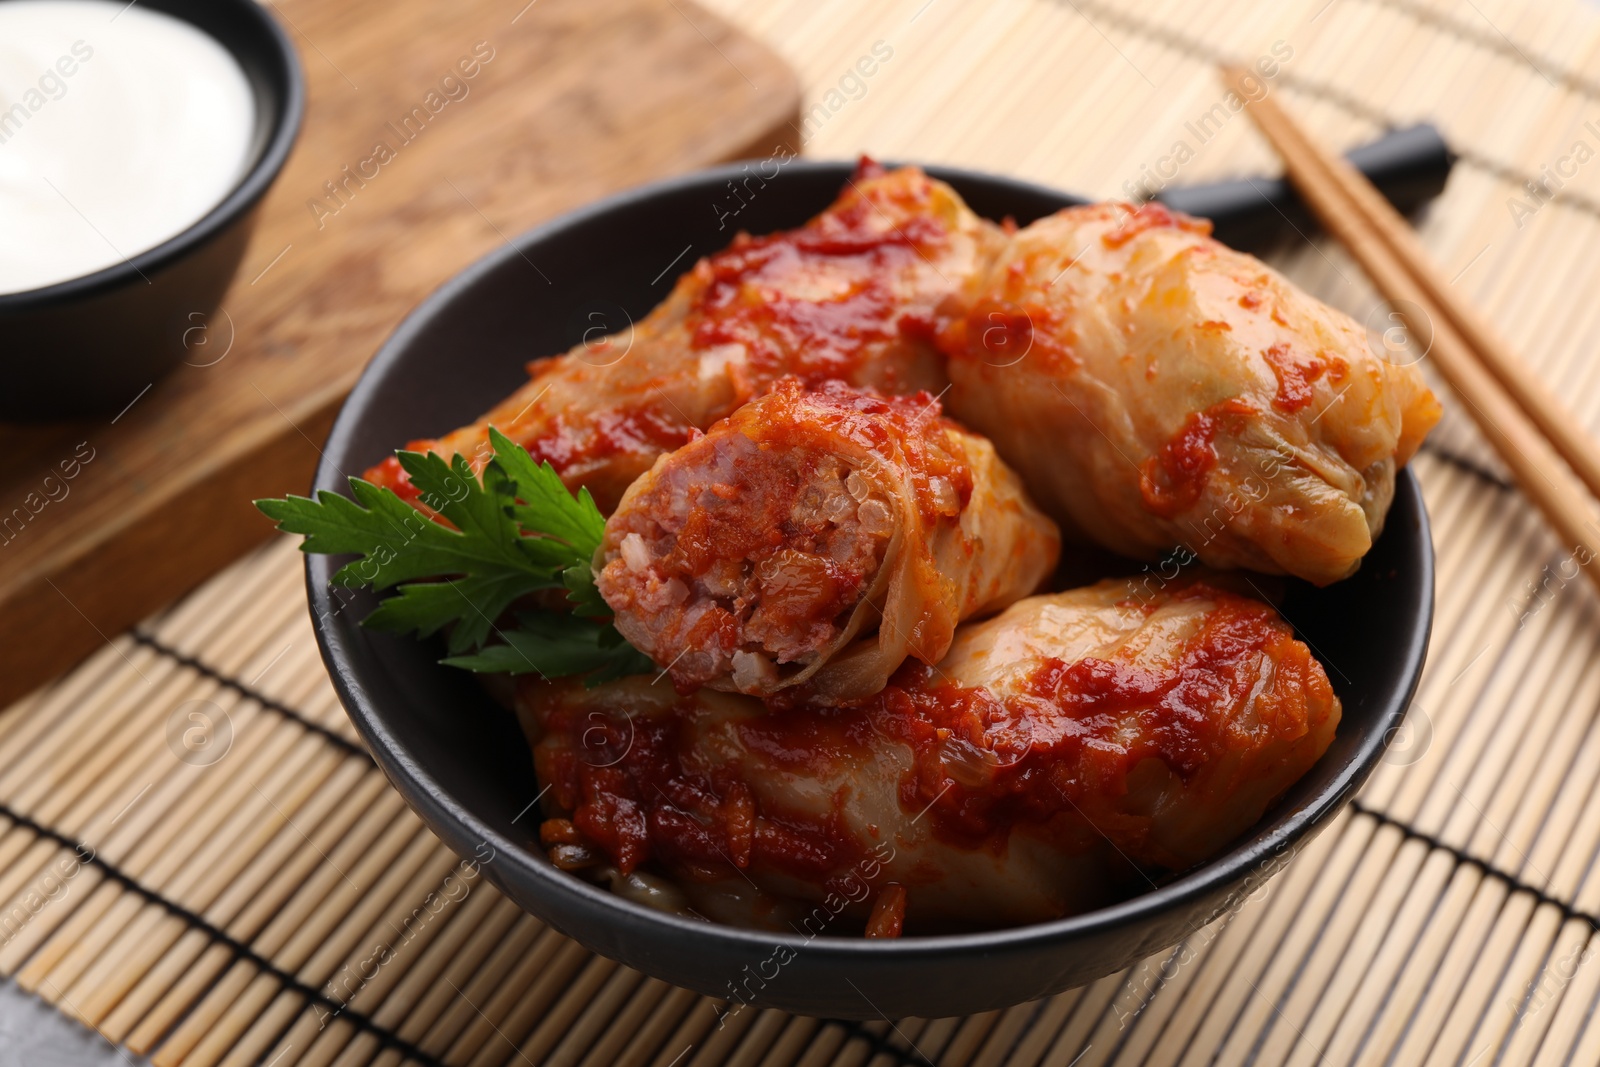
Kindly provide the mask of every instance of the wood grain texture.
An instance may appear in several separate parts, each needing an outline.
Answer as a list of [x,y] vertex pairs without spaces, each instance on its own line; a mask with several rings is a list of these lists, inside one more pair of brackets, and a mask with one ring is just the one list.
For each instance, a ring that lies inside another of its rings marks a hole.
[[795,147],[799,95],[794,76],[772,52],[686,0],[285,0],[273,7],[295,39],[307,74],[309,101],[301,141],[260,212],[252,245],[219,313],[193,335],[193,361],[157,383],[116,420],[0,428],[0,449],[13,458],[1,480],[0,573],[0,704],[21,695],[268,536],[272,527],[248,504],[252,498],[305,490],[336,408],[382,340],[420,299],[464,266],[541,220],[621,188],[721,161]]

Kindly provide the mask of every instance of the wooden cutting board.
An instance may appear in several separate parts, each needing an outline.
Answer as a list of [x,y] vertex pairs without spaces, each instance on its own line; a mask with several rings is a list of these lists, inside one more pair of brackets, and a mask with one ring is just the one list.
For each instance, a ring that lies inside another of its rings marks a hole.
[[[411,307],[455,272],[537,222],[621,188],[717,162],[796,148],[799,92],[794,76],[773,53],[687,0],[284,0],[273,7],[296,41],[306,73],[310,100],[299,144],[262,208],[255,237],[221,310],[192,334],[192,357],[114,420],[0,428],[0,451],[12,457],[0,475],[0,516],[26,515],[0,533],[0,707],[32,689],[268,536],[272,526],[249,505],[252,498],[305,491],[333,416],[367,360]],[[349,179],[381,141],[391,149],[365,184]],[[426,123],[406,123],[414,108],[426,108]]]

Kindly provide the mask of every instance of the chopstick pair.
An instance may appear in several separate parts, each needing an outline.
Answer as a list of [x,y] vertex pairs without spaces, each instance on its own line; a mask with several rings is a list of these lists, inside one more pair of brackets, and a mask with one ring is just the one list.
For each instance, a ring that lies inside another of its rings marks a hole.
[[[1511,471],[1523,492],[1535,503],[1572,553],[1587,552],[1585,563],[1599,555],[1600,535],[1588,495],[1600,498],[1600,450],[1577,420],[1521,361],[1495,328],[1456,295],[1426,254],[1406,221],[1350,163],[1319,146],[1274,100],[1259,94],[1259,82],[1248,92],[1243,68],[1223,67],[1224,82],[1246,102],[1248,112],[1284,160],[1288,178],[1323,226],[1345,245],[1414,337],[1432,335],[1428,356]],[[1584,566],[1591,580],[1600,588],[1600,567]]]

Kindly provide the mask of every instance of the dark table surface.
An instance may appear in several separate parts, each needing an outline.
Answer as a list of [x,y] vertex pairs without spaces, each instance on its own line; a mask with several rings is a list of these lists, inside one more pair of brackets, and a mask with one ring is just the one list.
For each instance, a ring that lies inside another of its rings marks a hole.
[[68,1018],[37,997],[23,991],[11,981],[0,982],[0,1067],[147,1067],[148,1061],[115,1047],[94,1031]]

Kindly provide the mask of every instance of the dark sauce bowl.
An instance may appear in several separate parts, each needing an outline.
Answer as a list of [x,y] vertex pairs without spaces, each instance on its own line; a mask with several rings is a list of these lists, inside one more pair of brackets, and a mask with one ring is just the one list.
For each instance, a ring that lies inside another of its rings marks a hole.
[[292,43],[264,5],[252,0],[141,0],[141,6],[191,23],[220,42],[241,67],[255,99],[254,129],[247,164],[231,192],[200,219],[160,244],[102,270],[42,288],[0,295],[0,368],[7,385],[0,393],[0,420],[27,421],[117,413],[152,382],[196,352],[184,342],[214,314],[244,255],[260,202],[283,167],[300,128],[305,101],[302,71]]
[[[462,857],[492,857],[483,870],[509,898],[589,949],[663,980],[712,996],[805,1014],[852,1018],[952,1016],[1002,1008],[1093,981],[1173,945],[1250,896],[1331,820],[1376,766],[1403,717],[1423,665],[1432,614],[1434,560],[1419,484],[1408,470],[1401,474],[1385,531],[1356,576],[1324,590],[1290,582],[1281,610],[1315,649],[1344,705],[1343,719],[1329,752],[1251,830],[1218,857],[1114,906],[1052,922],[985,932],[885,940],[756,932],[662,914],[553,868],[536,839],[537,817],[524,814],[540,788],[514,718],[491,701],[470,675],[437,665],[440,647],[361,629],[358,623],[378,602],[371,593],[330,592],[328,581],[340,559],[307,557],[308,592],[320,648],[344,705],[389,779],[432,829]],[[797,225],[832,202],[851,170],[845,164],[788,162],[776,177],[744,182],[754,165],[705,171],[644,187],[578,211],[524,235],[446,284],[407,319],[372,361],[336,421],[315,479],[317,489],[335,489],[406,441],[439,433],[472,420],[526,379],[522,364],[533,355],[566,351],[597,325],[613,330],[648,313],[695,257],[725,246],[737,227],[757,234]],[[983,215],[1026,222],[1079,201],[1059,192],[994,176],[931,167]],[[740,184],[744,205],[735,217],[730,182]]]

